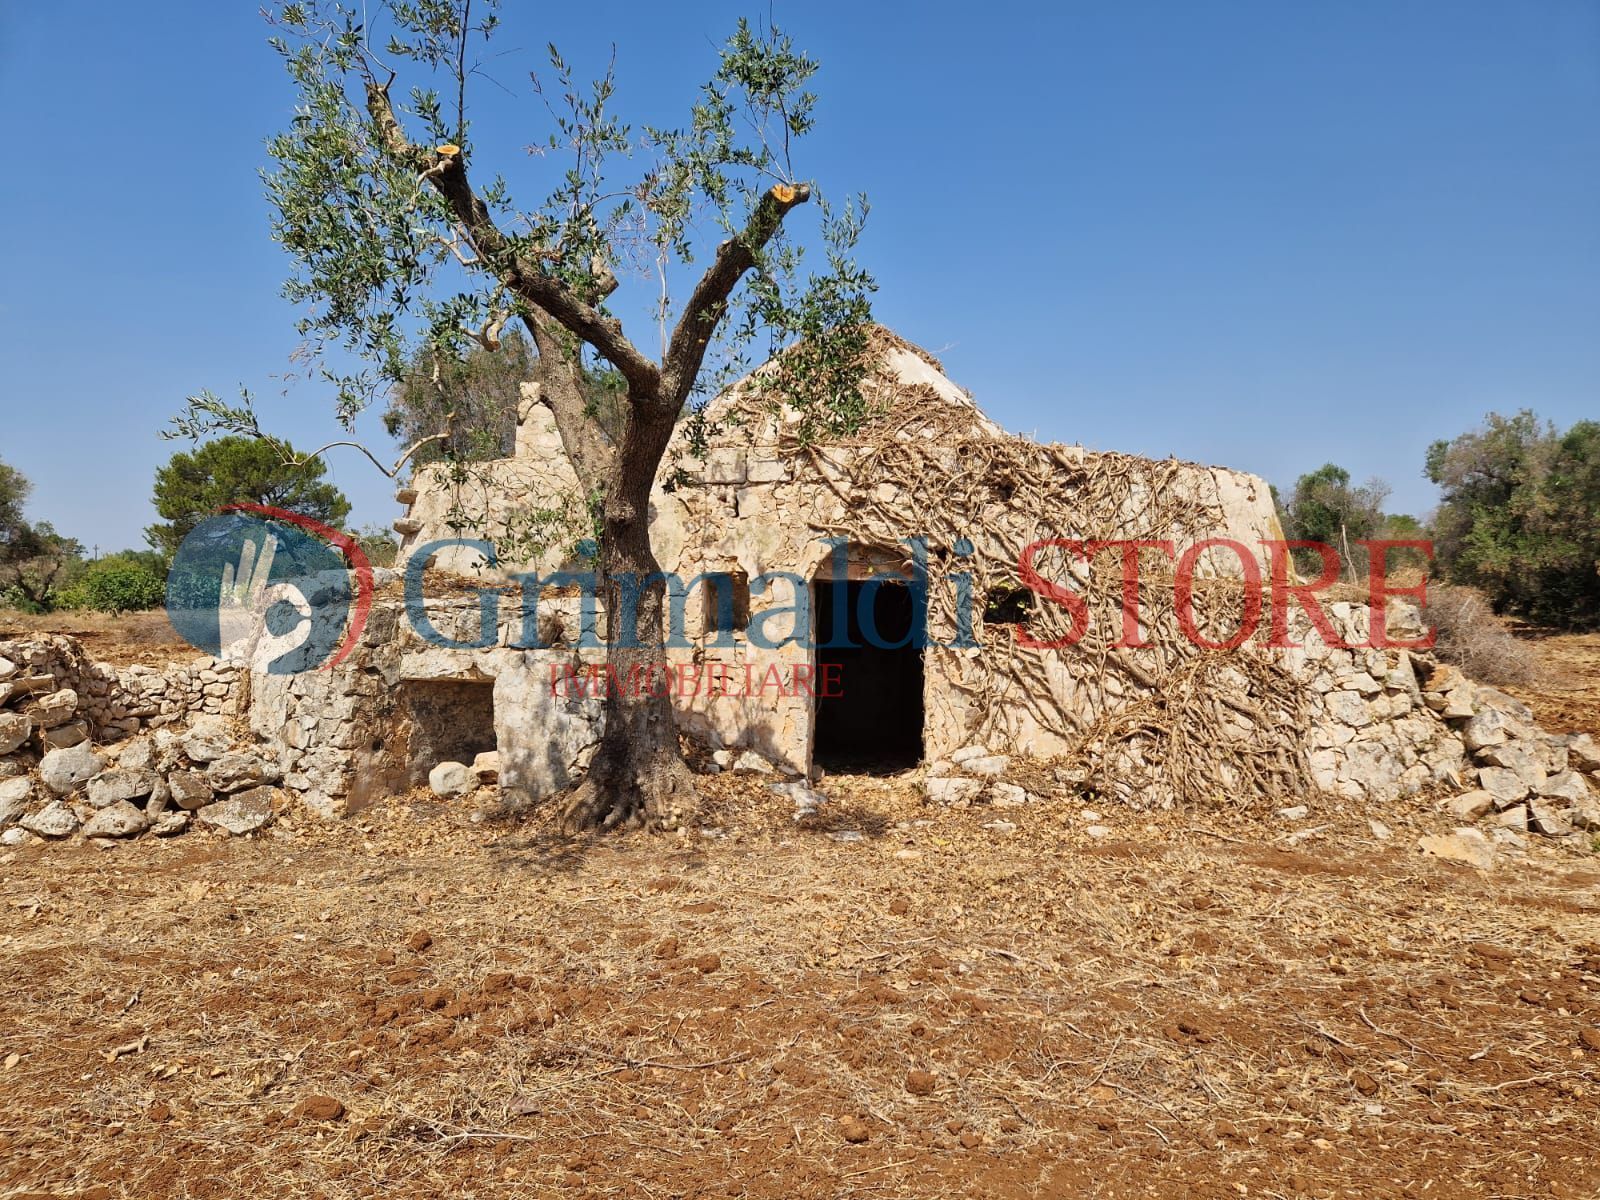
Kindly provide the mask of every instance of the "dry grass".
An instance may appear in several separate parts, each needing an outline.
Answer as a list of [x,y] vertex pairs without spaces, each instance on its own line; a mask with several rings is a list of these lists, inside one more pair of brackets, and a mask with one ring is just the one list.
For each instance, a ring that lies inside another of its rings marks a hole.
[[[467,808],[409,795],[339,826],[288,818],[262,840],[232,841],[202,833],[102,850],[80,846],[0,852],[0,1197],[524,1197],[1101,1196],[1109,1197],[1596,1196],[1600,1185],[1593,1141],[1600,1106],[1600,859],[1585,850],[1536,844],[1486,875],[1416,855],[1416,838],[1451,825],[1422,804],[1375,811],[1323,801],[1301,823],[1244,814],[1100,812],[1110,836],[1090,838],[1085,810],[1062,796],[1024,809],[927,810],[909,781],[829,778],[830,805],[801,827],[759,780],[705,778],[707,837],[559,842],[538,827],[475,825]],[[1516,690],[1552,728],[1600,731],[1600,636],[1545,639],[1552,680],[1544,691]],[[159,635],[118,623],[100,631],[119,654],[138,655]],[[930,1094],[907,1089],[910,1071],[932,1075]],[[344,1108],[336,1120],[316,1116],[319,1096]]]
[[1515,636],[1494,612],[1480,592],[1471,588],[1436,585],[1430,588],[1424,617],[1437,631],[1436,653],[1441,660],[1456,665],[1472,679],[1498,686],[1512,685],[1531,686],[1540,683],[1543,666],[1537,645]]
[[[0,1194],[171,1196],[748,1196],[1594,1196],[1600,1176],[1592,1148],[1600,1056],[1578,1040],[1600,1025],[1600,875],[1593,857],[1539,846],[1488,877],[1415,855],[1415,837],[1445,825],[1425,809],[1386,812],[1395,835],[1378,841],[1357,808],[1316,807],[1306,822],[1104,812],[1111,836],[1091,839],[1083,810],[1066,801],[1014,810],[928,811],[903,782],[830,779],[835,805],[802,829],[759,783],[707,779],[709,836],[574,843],[547,840],[538,827],[475,826],[465,810],[410,796],[344,825],[288,828],[255,843],[207,838],[21,852],[5,865],[0,1059],[19,1057],[0,1073]],[[339,1101],[343,1118],[320,1121],[300,1106],[318,1095]],[[907,1090],[910,1070],[932,1074],[931,1095]]]

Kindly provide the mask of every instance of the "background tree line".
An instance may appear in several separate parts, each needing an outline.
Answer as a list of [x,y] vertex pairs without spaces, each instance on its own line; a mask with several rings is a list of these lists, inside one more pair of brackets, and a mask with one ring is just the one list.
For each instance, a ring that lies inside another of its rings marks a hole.
[[[1481,427],[1430,445],[1423,473],[1441,489],[1440,502],[1428,522],[1383,510],[1390,488],[1379,479],[1355,486],[1348,471],[1332,462],[1299,477],[1286,501],[1273,489],[1287,537],[1326,543],[1338,551],[1345,574],[1354,580],[1366,577],[1368,563],[1362,539],[1431,539],[1435,548],[1430,576],[1447,584],[1477,589],[1496,613],[1543,624],[1572,627],[1600,624],[1600,422],[1583,419],[1564,431],[1526,410],[1509,417],[1491,413]],[[1390,570],[1423,565],[1421,554],[1405,551],[1389,554]],[[1316,553],[1308,553],[1302,565],[1313,572],[1321,567]]]
[[[248,501],[300,513],[342,530],[351,509],[348,500],[337,487],[324,481],[325,467],[319,459],[296,466],[285,462],[279,447],[251,437],[229,436],[202,443],[192,451],[177,453],[156,473],[152,501],[161,520],[145,529],[148,548],[87,555],[81,542],[58,533],[49,521],[29,522],[24,514],[32,483],[18,470],[0,460],[0,606],[35,612],[78,609],[112,612],[137,611],[161,606],[165,598],[167,574],[179,545],[196,524],[231,502]],[[375,526],[353,532],[375,566],[392,566],[398,546],[393,534]]]

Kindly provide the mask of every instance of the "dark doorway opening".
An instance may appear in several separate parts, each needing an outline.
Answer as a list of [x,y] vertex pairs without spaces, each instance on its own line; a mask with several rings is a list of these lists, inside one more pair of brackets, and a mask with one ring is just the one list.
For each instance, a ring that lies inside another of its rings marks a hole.
[[409,785],[418,786],[426,783],[429,771],[440,762],[455,761],[471,767],[476,754],[497,749],[492,681],[436,680],[403,680],[400,697],[406,735],[405,758]]
[[[887,774],[917,766],[923,754],[924,691],[923,632],[909,586],[880,580],[816,581],[813,585],[813,611],[816,615],[817,690],[812,761],[825,771]],[[862,597],[867,599],[870,628],[863,627]]]

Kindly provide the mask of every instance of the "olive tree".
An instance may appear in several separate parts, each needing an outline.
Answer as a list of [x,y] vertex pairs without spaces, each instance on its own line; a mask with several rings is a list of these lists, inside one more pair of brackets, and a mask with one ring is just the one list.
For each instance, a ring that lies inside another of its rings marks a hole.
[[49,611],[59,604],[63,587],[82,564],[83,546],[76,540],[57,533],[48,521],[27,522],[24,509],[32,488],[31,481],[17,469],[0,460],[0,604],[15,603],[31,611]]
[[[607,647],[616,679],[636,678],[661,656],[664,590],[650,542],[649,493],[678,419],[747,367],[757,340],[786,349],[777,377],[804,430],[847,427],[862,411],[858,388],[873,279],[853,261],[865,200],[830,207],[792,160],[814,123],[816,64],[775,28],[738,23],[680,127],[630,126],[613,112],[614,70],[585,85],[553,46],[531,85],[549,129],[524,167],[546,168],[546,194],[532,206],[517,203],[468,121],[470,93],[484,80],[479,57],[499,26],[494,4],[479,0],[400,0],[350,7],[328,0],[280,5],[268,16],[299,101],[291,126],[270,142],[274,234],[296,261],[286,294],[307,306],[301,329],[346,423],[409,374],[420,353],[448,363],[473,343],[494,351],[508,322],[520,322],[537,352],[532,376],[594,513],[600,583],[613,601],[624,585],[637,591],[637,627]],[[673,827],[695,806],[692,777],[680,755],[670,698],[620,687],[605,696],[601,745],[562,813],[571,828]],[[628,333],[608,301],[630,276],[650,291],[660,338],[653,353]],[[192,399],[181,429],[223,428],[261,432],[248,397],[232,406],[206,392]],[[597,370],[621,378],[622,421],[604,421],[586,382]],[[785,229],[792,213],[806,205],[818,215],[809,237]],[[803,272],[806,244],[825,257],[825,270]]]

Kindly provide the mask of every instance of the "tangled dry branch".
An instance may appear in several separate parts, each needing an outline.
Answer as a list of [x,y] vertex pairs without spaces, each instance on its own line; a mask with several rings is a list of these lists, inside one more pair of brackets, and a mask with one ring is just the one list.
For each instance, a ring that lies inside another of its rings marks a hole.
[[[811,521],[818,534],[869,547],[893,547],[916,535],[927,539],[932,577],[943,571],[969,573],[982,652],[929,650],[945,657],[943,676],[965,696],[972,742],[1007,744],[1027,725],[1055,733],[1070,748],[1064,758],[1087,789],[1142,807],[1257,805],[1312,788],[1303,743],[1305,716],[1301,691],[1272,649],[1250,641],[1235,650],[1207,650],[1188,637],[1179,622],[1172,557],[1158,546],[1139,549],[1140,619],[1133,639],[1124,631],[1122,543],[1173,542],[1179,550],[1224,528],[1220,504],[1195,482],[1207,475],[1189,464],[1033,442],[994,431],[976,409],[931,396],[908,405],[904,393],[845,445],[785,447],[803,471],[844,499],[842,522]],[[1192,623],[1208,642],[1225,642],[1240,627],[1244,591],[1225,574],[1197,583],[1192,596]],[[1079,633],[1066,607],[1038,601],[1022,578],[1029,547],[1039,546],[1028,565],[1084,598],[1088,625],[1070,645],[1048,646]],[[946,643],[958,629],[960,599],[954,587],[929,588],[930,639]],[[1027,637],[994,619],[1007,599],[1025,606]],[[1108,544],[1087,562],[1066,541]]]

